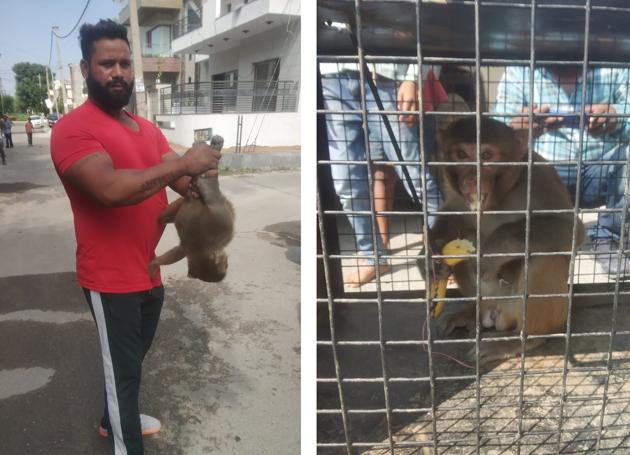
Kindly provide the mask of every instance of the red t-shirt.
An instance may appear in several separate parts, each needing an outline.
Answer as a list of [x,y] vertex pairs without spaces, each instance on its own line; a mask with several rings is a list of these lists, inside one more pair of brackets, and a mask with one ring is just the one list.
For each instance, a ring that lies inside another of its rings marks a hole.
[[140,128],[137,133],[119,123],[89,100],[60,119],[52,130],[51,139],[51,154],[56,170],[62,181],[70,201],[74,217],[75,233],[77,241],[76,261],[78,280],[81,286],[99,292],[123,293],[147,290],[162,283],[159,275],[152,281],[148,274],[148,264],[155,256],[155,249],[164,229],[158,221],[159,214],[167,205],[166,193],[163,189],[140,203],[131,206],[108,208],[95,201],[64,181],[63,175],[74,162],[94,152],[104,151],[110,156],[115,169],[143,169],[159,164],[163,155],[170,151],[169,145],[159,128],[143,118],[129,114]]

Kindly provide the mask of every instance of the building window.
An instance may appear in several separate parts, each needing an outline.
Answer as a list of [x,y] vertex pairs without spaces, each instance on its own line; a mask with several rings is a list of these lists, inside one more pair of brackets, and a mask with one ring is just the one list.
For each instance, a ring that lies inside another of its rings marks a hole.
[[238,76],[238,70],[212,75],[212,112],[232,112],[236,110],[237,102]]
[[142,54],[146,56],[166,56],[170,55],[171,31],[171,25],[157,25],[146,32],[145,38],[146,42]]
[[186,14],[187,24],[186,31],[188,32],[200,27],[202,23],[201,12],[197,9],[196,5],[188,3],[187,6],[187,16]]
[[279,75],[280,59],[277,58],[256,63],[253,64],[254,68],[254,96],[252,102],[252,110],[256,112],[267,111],[275,111],[277,99],[277,92]]

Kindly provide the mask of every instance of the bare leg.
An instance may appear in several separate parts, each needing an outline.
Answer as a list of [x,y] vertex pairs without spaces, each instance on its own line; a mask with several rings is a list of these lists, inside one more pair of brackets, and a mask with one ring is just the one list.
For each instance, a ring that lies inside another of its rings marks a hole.
[[[389,211],[393,208],[393,195],[395,180],[395,171],[389,166],[388,165],[377,166],[374,172],[374,200],[375,208],[376,212]],[[380,234],[385,248],[389,248],[389,221],[386,215],[379,215],[376,219]]]
[[180,244],[165,253],[154,259],[149,265],[149,274],[150,278],[154,278],[157,272],[159,266],[171,264],[183,259],[186,255],[184,248]]
[[[358,268],[357,272],[350,274],[344,279],[344,283],[350,287],[359,287],[364,284],[373,281],[376,277],[376,267],[374,264],[370,264],[365,260],[359,260]],[[381,276],[389,271],[391,267],[387,264],[379,264],[379,269]]]
[[171,223],[174,221],[178,211],[186,199],[182,197],[171,203],[166,207],[160,215],[159,218],[160,223],[165,224]]

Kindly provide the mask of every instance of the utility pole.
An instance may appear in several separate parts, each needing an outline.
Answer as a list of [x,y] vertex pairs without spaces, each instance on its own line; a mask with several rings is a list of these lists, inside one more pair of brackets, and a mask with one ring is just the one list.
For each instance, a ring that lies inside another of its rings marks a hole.
[[[46,75],[47,95],[47,99],[50,100],[50,91],[49,73],[50,69],[47,65],[45,71]],[[57,100],[56,93],[54,89],[54,82],[53,85],[53,103],[54,112],[58,113],[57,114],[57,117],[59,117],[58,109],[57,104]]]
[[61,87],[62,92],[63,108],[64,114],[66,111],[66,93],[65,80],[62,62],[61,52],[59,42],[58,32],[59,28],[57,25],[52,27],[56,42],[57,60],[59,71]]
[[142,54],[139,27],[137,5],[136,0],[129,0],[128,5],[130,13],[131,42],[132,46],[132,53],[133,67],[135,75],[135,88],[136,114],[145,118],[147,114],[146,94],[144,86],[143,73]]

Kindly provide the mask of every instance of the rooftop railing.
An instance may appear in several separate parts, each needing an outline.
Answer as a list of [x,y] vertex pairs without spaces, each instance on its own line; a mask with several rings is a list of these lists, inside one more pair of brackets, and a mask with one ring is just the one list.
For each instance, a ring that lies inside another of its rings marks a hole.
[[173,24],[173,34],[172,32],[173,40],[181,36],[199,28],[202,26],[202,11],[203,10],[199,9],[199,16],[187,16],[179,20]]

